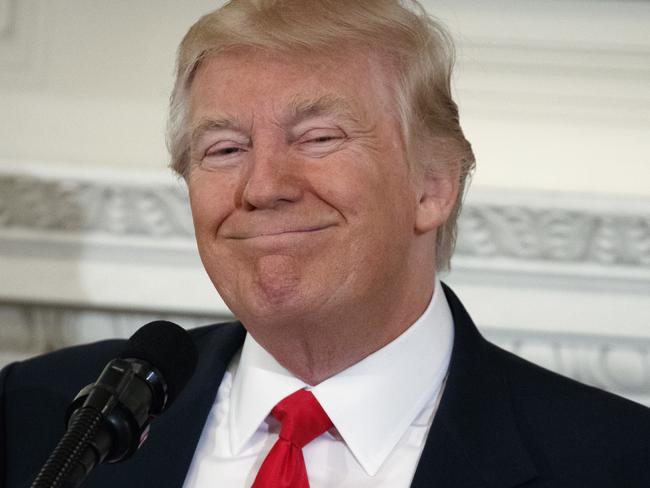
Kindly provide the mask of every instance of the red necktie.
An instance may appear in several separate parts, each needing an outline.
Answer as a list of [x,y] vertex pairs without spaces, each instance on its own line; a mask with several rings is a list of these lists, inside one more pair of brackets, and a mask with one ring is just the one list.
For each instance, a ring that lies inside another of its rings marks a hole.
[[262,465],[251,488],[309,488],[309,484],[302,451],[302,447],[331,428],[333,424],[312,393],[303,389],[297,391],[280,401],[272,410],[272,415],[281,422],[281,430],[277,441],[269,452]]

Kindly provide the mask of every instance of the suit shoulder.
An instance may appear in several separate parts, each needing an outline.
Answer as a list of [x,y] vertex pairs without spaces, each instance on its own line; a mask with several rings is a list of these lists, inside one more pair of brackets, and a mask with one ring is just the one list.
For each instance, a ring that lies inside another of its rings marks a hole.
[[4,372],[5,386],[5,392],[9,392],[14,389],[28,389],[45,386],[51,382],[57,390],[66,384],[66,379],[70,379],[72,384],[77,385],[80,378],[87,379],[89,383],[109,360],[122,350],[126,341],[119,339],[113,339],[87,344],[68,347],[51,352],[12,364],[6,367]]
[[[501,348],[493,344],[489,344],[493,354],[498,357],[501,368],[505,373],[516,393],[520,395],[538,396],[542,394],[554,394],[566,400],[571,398],[591,400],[600,400],[615,407],[636,409],[643,414],[650,414],[650,409],[644,406],[596,387],[588,385],[545,368]],[[534,385],[533,389],[528,385]]]
[[548,445],[562,445],[569,449],[582,449],[586,446],[604,446],[605,442],[611,447],[602,451],[611,452],[615,445],[629,453],[650,449],[650,408],[595,387],[584,384],[541,367],[489,343],[493,357],[497,358],[511,393],[511,400],[521,428]]
[[241,335],[244,331],[242,324],[237,321],[231,321],[227,322],[223,322],[206,325],[190,329],[187,331],[196,343],[202,343],[208,336],[219,341],[226,341],[236,336]]
[[[119,354],[125,347],[127,339],[112,339],[91,343],[67,347],[9,365],[3,371],[4,389],[6,393],[16,389],[48,388],[48,384],[58,391],[66,391],[68,383],[71,388],[78,390],[80,383],[92,383],[108,362]],[[188,330],[190,336],[199,349],[233,341],[239,336],[243,334],[243,327],[237,321],[228,323],[208,325]]]

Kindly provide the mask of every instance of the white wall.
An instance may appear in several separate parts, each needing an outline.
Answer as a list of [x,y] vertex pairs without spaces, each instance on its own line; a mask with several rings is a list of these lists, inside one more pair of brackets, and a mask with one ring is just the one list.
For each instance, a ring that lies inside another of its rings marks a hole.
[[166,103],[172,83],[174,56],[177,45],[188,26],[216,2],[206,0],[187,2],[148,0],[102,2],[93,0],[0,0],[9,16],[0,44],[0,109],[4,115],[0,119],[0,158],[9,164],[27,161],[41,161],[47,164],[76,164],[80,170],[97,165],[117,166],[125,168],[141,167],[162,168],[167,160],[163,136],[166,113]]
[[436,13],[448,24],[459,43],[458,95],[464,127],[476,150],[479,164],[475,184],[505,188],[558,190],[597,193],[650,195],[650,137],[650,30],[650,3],[635,1],[558,0],[433,0],[426,3],[432,13]]

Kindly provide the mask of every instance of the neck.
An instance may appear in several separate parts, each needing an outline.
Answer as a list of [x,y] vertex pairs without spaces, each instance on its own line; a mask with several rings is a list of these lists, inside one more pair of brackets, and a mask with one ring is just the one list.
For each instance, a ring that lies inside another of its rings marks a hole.
[[340,307],[336,310],[325,310],[321,313],[310,312],[307,316],[275,317],[270,320],[244,320],[246,327],[260,345],[265,349],[281,364],[299,378],[308,384],[313,386],[349,367],[390,343],[411,326],[422,314],[430,302],[433,291],[433,276],[427,282],[418,284],[417,293],[410,287],[405,286],[403,290],[409,289],[410,293],[404,292],[400,296],[380,297],[372,304],[367,304],[361,309],[352,302],[349,307]]

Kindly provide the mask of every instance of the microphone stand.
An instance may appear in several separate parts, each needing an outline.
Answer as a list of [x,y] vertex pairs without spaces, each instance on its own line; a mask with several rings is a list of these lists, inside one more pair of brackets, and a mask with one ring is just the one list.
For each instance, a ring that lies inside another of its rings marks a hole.
[[191,377],[196,366],[198,354],[193,342],[188,333],[177,325],[167,321],[154,321],[140,328],[127,342],[125,351],[108,363],[95,383],[88,385],[82,389],[71,404],[66,417],[67,430],[32,483],[31,488],[77,488],[96,465],[103,462],[116,463],[129,458],[147,438],[150,422],[168,408]]
[[68,428],[37,476],[30,488],[77,488],[95,466],[104,461],[112,463],[121,461],[131,456],[147,437],[150,420],[162,411],[166,401],[166,387],[159,372],[144,361],[129,359],[115,359],[108,364],[97,381],[81,390],[68,410]]
[[103,417],[99,411],[89,407],[83,407],[75,414],[66,432],[59,442],[32,484],[30,488],[75,488],[79,486],[96,463],[98,453],[94,451],[91,444],[99,431]]

